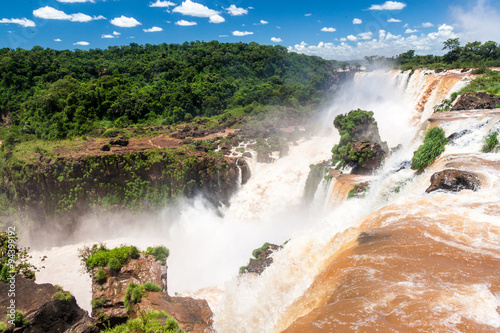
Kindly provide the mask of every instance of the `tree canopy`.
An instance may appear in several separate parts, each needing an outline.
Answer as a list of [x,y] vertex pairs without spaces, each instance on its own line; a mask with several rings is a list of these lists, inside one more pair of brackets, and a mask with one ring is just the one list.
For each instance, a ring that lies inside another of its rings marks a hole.
[[100,122],[107,121],[119,125],[146,123],[155,120],[163,124],[173,124],[198,116],[214,116],[234,108],[247,106],[251,104],[300,106],[319,102],[322,93],[329,85],[331,63],[320,58],[290,53],[283,46],[268,46],[255,43],[221,43],[213,41],[176,44],[113,46],[105,50],[100,49],[64,51],[35,47],[30,50],[0,48],[0,114],[2,121],[14,125],[21,133],[30,134],[43,139],[58,139],[87,133]]

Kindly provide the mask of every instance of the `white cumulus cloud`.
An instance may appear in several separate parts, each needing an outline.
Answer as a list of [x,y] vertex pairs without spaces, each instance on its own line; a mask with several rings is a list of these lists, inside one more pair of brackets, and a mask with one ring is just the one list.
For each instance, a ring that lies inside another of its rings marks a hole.
[[78,41],[80,42],[73,43],[73,45],[77,45],[86,46],[90,44],[91,43],[89,43],[85,41]]
[[358,41],[354,45],[341,39],[339,43],[332,43],[322,42],[316,45],[308,45],[304,42],[289,47],[288,51],[323,57],[326,59],[347,60],[360,59],[367,55],[392,56],[398,55],[411,49],[415,50],[417,54],[421,55],[428,54],[443,54],[442,48],[443,42],[450,38],[457,38],[459,36],[451,25],[443,24],[435,31],[427,34],[402,36],[392,34],[381,29],[378,34],[378,39],[363,40],[353,35],[349,35],[346,39],[350,41]]
[[304,16],[308,17],[312,15],[311,13],[306,13]]
[[370,6],[369,10],[400,10],[406,7],[406,4],[402,2],[392,1],[386,1],[384,4],[380,5],[374,5],[376,4]]
[[217,24],[225,22],[225,20],[222,16],[218,15],[212,15],[214,16],[210,16],[209,21],[211,23]]
[[154,26],[148,29],[143,29],[144,32],[160,32],[164,30],[160,27]]
[[114,32],[112,34],[116,36],[122,35],[121,34],[121,33],[116,31],[112,31]]
[[8,19],[4,18],[0,20],[0,23],[17,24],[24,27],[34,27],[37,25],[31,20],[29,20],[25,18],[20,19],[14,18]]
[[248,14],[248,10],[244,8],[238,8],[233,4],[229,6],[231,7],[225,8],[224,8],[230,15],[234,16],[238,16]]
[[427,28],[434,27],[434,24],[433,24],[429,22],[425,22],[420,25],[424,28]]
[[37,9],[33,11],[33,15],[38,18],[56,20],[66,20],[74,22],[88,22],[94,20],[106,19],[101,15],[93,17],[82,13],[68,14],[62,11],[49,6],[45,6]]
[[237,31],[233,31],[232,34],[234,36],[244,36],[251,35],[255,34],[253,32],[245,31],[241,31],[235,30]]
[[103,34],[102,33],[101,38],[105,39],[109,39],[116,38],[118,37],[112,34]]
[[180,20],[174,23],[177,25],[182,26],[192,26],[197,25],[197,22],[192,21]]
[[271,39],[272,42],[278,43],[282,42],[282,39],[281,38],[273,37]]
[[188,16],[199,17],[211,17],[220,13],[203,5],[190,0],[186,0],[179,6],[175,7],[172,11],[178,13]]
[[416,29],[411,29],[409,28],[405,30],[405,34],[411,34],[419,31]]
[[352,24],[362,24],[362,20],[358,18],[354,18],[352,22]]
[[335,32],[336,30],[335,28],[331,27],[323,27],[321,30],[321,31],[326,32]]
[[265,25],[269,23],[269,22],[264,20],[260,20],[260,24]]
[[500,14],[498,8],[498,1],[492,2],[496,5],[491,5],[492,1],[484,0],[478,0],[472,5],[467,8],[459,7],[452,7],[452,15],[454,19],[454,24],[460,32],[461,42],[482,41],[480,42],[493,41],[499,42],[500,20]]
[[359,33],[358,36],[360,39],[367,40],[372,38],[372,32],[365,32],[363,33]]
[[56,42],[62,42],[62,40],[58,38],[53,40]]
[[166,7],[175,6],[176,4],[172,2],[168,1],[157,0],[156,2],[152,3],[149,4],[149,7]]
[[401,20],[393,18],[391,18],[387,20],[387,22],[392,23],[397,23],[402,22]]
[[125,27],[127,28],[134,27],[142,24],[134,18],[132,17],[127,17],[123,15],[121,17],[117,17],[111,20],[110,23],[116,26],[121,27]]

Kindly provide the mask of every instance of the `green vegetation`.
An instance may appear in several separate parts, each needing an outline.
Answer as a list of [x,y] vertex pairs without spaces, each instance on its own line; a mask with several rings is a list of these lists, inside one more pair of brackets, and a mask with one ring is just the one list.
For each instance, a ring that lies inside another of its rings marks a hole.
[[254,250],[253,249],[252,255],[257,259],[259,258],[262,253],[268,249],[269,249],[270,245],[268,242],[265,242],[261,247]]
[[142,286],[132,282],[127,286],[124,301],[124,305],[128,312],[130,311],[132,304],[136,304],[140,303],[143,297],[147,291],[152,292],[161,292],[163,288],[151,282],[148,282],[142,285]]
[[[35,275],[36,267],[29,263],[30,256],[28,254],[28,248],[19,248],[17,244],[18,238],[16,233],[9,228],[7,232],[0,232],[0,282],[9,283],[8,278],[17,274],[21,274],[28,279],[35,280]],[[9,260],[13,260],[10,263]]]
[[14,317],[14,327],[23,327],[29,324],[29,321],[25,318],[23,313],[19,310],[15,310]]
[[91,301],[91,305],[92,309],[94,309],[99,308],[104,306],[107,300],[108,299],[104,296],[103,296],[99,299],[94,299]]
[[146,282],[148,283],[143,284],[142,288],[143,287],[145,291],[154,292],[161,292],[163,288],[151,282]]
[[491,152],[497,152],[500,148],[499,144],[500,144],[498,137],[498,133],[493,131],[492,131],[485,137],[484,142],[485,142],[482,148],[482,152],[488,153]]
[[91,272],[94,267],[103,267],[110,264],[112,265],[111,269],[118,270],[124,265],[125,265],[132,259],[138,258],[139,254],[138,248],[134,246],[122,246],[109,250],[102,244],[95,244],[91,247],[85,247],[80,250],[80,257],[84,263],[88,272]]
[[[254,249],[252,252],[252,256],[255,258],[250,258],[250,262],[252,261],[261,259],[261,256],[263,253],[264,252],[271,247],[271,244],[267,242],[266,242],[260,248]],[[239,270],[239,273],[242,274],[246,271],[247,267],[248,266],[241,266]]]
[[104,330],[103,333],[137,333],[141,332],[152,333],[184,333],[184,330],[180,327],[175,319],[167,315],[167,313],[163,311],[155,311],[153,310],[146,313],[142,312],[140,317],[136,319],[130,320],[126,323],[116,326],[111,329]]
[[345,168],[347,165],[349,160],[361,162],[363,161],[364,156],[360,156],[350,155],[351,143],[362,140],[367,140],[380,141],[377,124],[373,116],[373,112],[359,109],[351,111],[345,115],[339,114],[334,121],[334,125],[338,130],[341,138],[339,143],[332,148],[332,161],[336,168]]
[[159,246],[155,247],[148,247],[145,253],[147,255],[153,255],[157,261],[161,261],[161,264],[164,265],[166,264],[166,259],[168,258],[169,254],[169,249],[168,249],[164,246]]
[[320,58],[291,53],[281,46],[268,46],[255,43],[220,43],[212,41],[175,44],[114,46],[104,50],[99,49],[68,51],[59,51],[36,46],[30,50],[0,48],[0,117],[13,125],[20,134],[51,140],[79,136],[91,132],[97,127],[110,127],[122,128],[132,124],[168,125],[190,120],[197,116],[214,116],[244,107],[247,113],[258,112],[265,105],[279,105],[295,107],[320,103],[323,93],[328,87],[333,63]]
[[1,322],[0,323],[0,332],[7,332],[8,328],[8,327],[5,323]]
[[500,66],[500,45],[494,41],[490,41],[483,43],[477,41],[468,43],[464,46],[460,46],[460,42],[458,38],[453,38],[444,42],[443,50],[449,50],[444,56],[426,55],[420,56],[415,54],[415,50],[410,50],[395,57],[382,59],[388,63],[392,63],[400,67],[404,70],[426,67],[432,69],[469,68],[478,68],[474,74],[483,74],[488,67]]
[[412,159],[412,169],[419,171],[423,170],[433,162],[435,158],[441,154],[445,150],[445,146],[448,142],[448,140],[445,136],[443,128],[437,127],[433,127],[426,133],[424,138],[424,142],[417,150],[414,155]]
[[119,271],[120,270],[122,265],[120,261],[117,259],[113,257],[111,257],[108,261],[107,266],[111,269],[115,271]]
[[140,303],[145,293],[145,289],[141,286],[137,284],[132,282],[127,286],[124,301],[125,308],[127,309],[127,312],[129,312],[131,308],[131,305],[134,304]]
[[96,273],[94,277],[94,279],[97,283],[102,284],[106,282],[108,277],[104,269],[100,268],[99,268]]
[[466,92],[485,92],[491,94],[500,96],[500,73],[497,71],[489,70],[489,69],[485,71],[484,75],[478,77],[473,80],[466,86],[459,91],[458,94],[462,94]]
[[57,301],[63,301],[68,303],[72,301],[74,297],[73,296],[69,291],[67,291],[59,290],[59,291],[53,294],[52,298]]

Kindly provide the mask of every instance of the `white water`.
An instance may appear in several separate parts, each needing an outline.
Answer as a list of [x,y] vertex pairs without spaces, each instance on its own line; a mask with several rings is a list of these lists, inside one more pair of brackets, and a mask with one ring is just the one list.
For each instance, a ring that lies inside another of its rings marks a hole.
[[[136,221],[118,227],[122,232],[114,238],[119,223],[113,224],[106,218],[91,218],[80,234],[85,245],[104,240],[111,247],[124,243],[136,245],[143,249],[152,245],[163,244],[170,248],[171,255],[168,261],[168,286],[170,294],[210,287],[218,287],[225,292],[211,299],[215,317],[215,327],[218,332],[273,332],[284,310],[303,294],[323,267],[323,263],[351,239],[356,239],[356,231],[345,234],[342,239],[331,239],[335,235],[355,225],[357,220],[393,200],[409,200],[402,194],[389,194],[399,181],[409,181],[404,193],[422,193],[427,185],[432,169],[417,177],[407,169],[392,175],[391,171],[402,161],[411,159],[412,153],[421,142],[413,139],[419,128],[410,123],[425,80],[424,72],[415,73],[410,79],[408,73],[375,72],[357,76],[355,82],[345,86],[326,112],[325,121],[330,127],[335,115],[359,108],[374,111],[383,139],[388,141],[390,147],[402,143],[407,146],[387,161],[379,181],[372,188],[372,194],[365,201],[347,201],[335,209],[327,210],[313,221],[301,205],[304,186],[309,170],[309,165],[329,158],[331,148],[338,140],[336,134],[304,141],[290,148],[289,155],[271,165],[251,163],[252,179],[233,197],[230,208],[223,211],[224,217],[218,215],[200,199],[170,207],[157,216],[148,216]],[[90,278],[79,272],[76,252],[84,243],[39,251],[34,256],[47,255],[46,269],[36,275],[38,282],[58,283],[73,293],[84,308],[90,309]],[[267,241],[279,244],[291,238],[286,248],[274,255],[274,264],[258,277],[251,276],[237,277],[238,268],[247,263],[252,250]],[[478,136],[466,135],[447,148],[447,152],[462,151],[465,147],[472,152],[477,152],[481,141]],[[448,135],[462,128],[469,128],[470,124],[465,120],[463,125],[452,124],[443,126]],[[434,95],[424,107],[423,119],[438,97]],[[325,197],[329,189],[319,186],[324,193],[316,193],[317,198]],[[456,91],[464,81],[460,80],[451,88]],[[495,320],[494,315],[490,313],[485,320]]]

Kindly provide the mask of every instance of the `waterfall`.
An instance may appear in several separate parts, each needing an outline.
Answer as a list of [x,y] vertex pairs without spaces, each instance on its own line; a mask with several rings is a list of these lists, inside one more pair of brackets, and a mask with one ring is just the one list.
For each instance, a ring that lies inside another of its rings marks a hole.
[[[359,108],[373,111],[383,138],[392,147],[403,143],[403,148],[389,157],[378,174],[370,178],[370,189],[365,198],[345,199],[352,186],[368,178],[346,174],[320,183],[309,212],[303,208],[302,199],[310,165],[331,158],[330,150],[339,139],[335,132],[297,142],[287,155],[271,164],[256,163],[254,158],[249,160],[252,176],[231,200],[231,204],[218,214],[201,199],[181,201],[158,214],[146,214],[138,220],[128,221],[123,215],[90,217],[77,232],[81,237],[70,246],[35,251],[34,258],[47,254],[46,268],[37,274],[37,282],[57,283],[73,293],[84,308],[90,309],[90,279],[78,270],[77,248],[104,240],[110,247],[125,243],[145,248],[152,245],[163,244],[170,248],[168,289],[172,293],[177,292],[207,299],[214,312],[214,324],[217,332],[305,332],[336,331],[361,331],[369,329],[384,331],[494,331],[500,328],[500,282],[497,277],[500,264],[500,208],[498,204],[500,172],[500,154],[485,154],[480,152],[483,137],[491,130],[500,130],[500,115],[498,111],[441,113],[429,119],[435,105],[465,85],[470,76],[459,72],[436,73],[424,70],[385,72],[359,73],[338,92],[329,108],[322,113],[322,122],[330,128],[335,115]],[[447,145],[444,153],[421,175],[399,166],[407,164],[422,141],[423,129],[436,124],[443,128],[447,136],[459,132],[465,133]],[[455,193],[425,193],[431,174],[447,168],[478,172],[482,182],[481,190]],[[273,255],[274,263],[259,276],[249,275],[237,276],[238,268],[247,263],[252,251],[266,242],[280,244],[289,239],[287,246]]]

